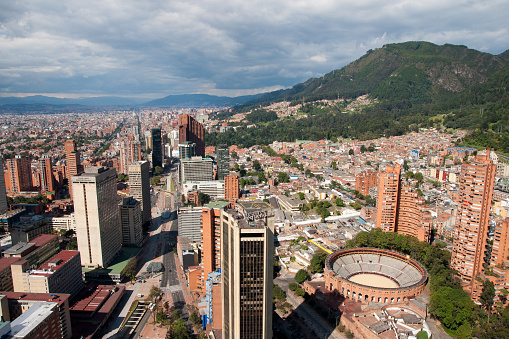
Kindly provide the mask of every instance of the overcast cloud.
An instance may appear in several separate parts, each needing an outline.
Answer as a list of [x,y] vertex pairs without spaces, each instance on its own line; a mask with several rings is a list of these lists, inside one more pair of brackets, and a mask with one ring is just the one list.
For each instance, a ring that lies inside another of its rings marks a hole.
[[249,0],[202,0],[198,1],[166,0],[139,1],[125,0],[44,0],[1,1],[0,8],[0,95],[41,94],[64,96],[108,95],[162,97],[170,94],[203,93],[234,96],[284,88],[342,67],[361,56],[369,49],[382,47],[386,43],[422,40],[442,44],[447,43],[460,44],[497,55],[509,48],[508,20],[509,4],[508,0],[429,0],[425,1],[335,0]]

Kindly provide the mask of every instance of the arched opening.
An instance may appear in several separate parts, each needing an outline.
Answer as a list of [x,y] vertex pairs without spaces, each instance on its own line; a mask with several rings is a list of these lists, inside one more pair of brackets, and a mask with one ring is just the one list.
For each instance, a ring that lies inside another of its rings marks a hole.
[[385,296],[384,303],[387,303],[388,302],[388,298],[386,297]]
[[398,304],[400,301],[400,297],[398,297],[397,300]]
[[350,290],[347,290],[347,297],[351,296],[350,295]]
[[368,302],[369,300],[369,296],[367,295],[365,295],[365,302]]
[[363,294],[359,293],[358,298],[359,301],[362,301],[362,295]]
[[391,303],[394,303],[394,298],[395,297],[391,298]]

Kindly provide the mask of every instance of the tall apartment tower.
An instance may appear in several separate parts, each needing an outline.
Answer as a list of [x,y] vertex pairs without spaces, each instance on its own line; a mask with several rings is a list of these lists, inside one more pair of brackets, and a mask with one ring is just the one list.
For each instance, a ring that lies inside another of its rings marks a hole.
[[40,176],[40,184],[41,192],[55,192],[55,183],[53,175],[53,170],[51,157],[45,155],[39,160]]
[[[231,209],[222,212],[221,259],[222,294],[223,298],[222,331],[222,338],[226,339],[243,338],[272,338],[272,317],[273,243],[273,218],[269,216],[271,212],[270,205],[262,202],[249,202],[247,207],[240,202],[235,210]],[[265,208],[259,208],[265,204]]]
[[205,131],[204,126],[188,114],[179,115],[179,143],[181,144],[185,142],[190,141],[196,144],[196,155],[203,157],[205,156]]
[[69,179],[73,176],[80,175],[83,171],[83,167],[81,164],[80,153],[77,149],[77,145],[75,140],[67,140],[64,144],[66,155],[67,166],[66,170],[67,178]]
[[209,273],[213,272],[221,268],[221,212],[228,206],[229,202],[217,201],[204,206],[201,213],[201,238],[202,264],[203,270],[202,277],[202,281],[206,280]]
[[[0,214],[2,214],[7,211],[8,206],[6,192],[6,187],[4,177],[0,177]],[[4,158],[0,157],[0,168],[2,175],[3,173],[3,167],[4,169],[3,163],[3,159]]]
[[217,176],[218,180],[224,180],[224,179],[229,173],[229,163],[230,159],[229,152],[229,147],[224,144],[220,144],[216,149],[217,156],[216,160],[217,164]]
[[231,203],[233,203],[240,198],[239,182],[239,178],[234,174],[230,174],[230,175],[224,178],[225,195],[224,195],[226,200],[227,200]]
[[148,161],[139,161],[129,165],[128,168],[129,181],[130,195],[141,203],[141,206],[143,225],[151,220],[151,212],[150,189],[150,165]]
[[488,149],[485,155],[477,155],[471,163],[463,163],[460,174],[459,183],[459,199],[460,203],[456,218],[456,224],[454,230],[454,238],[451,262],[451,267],[457,271],[466,291],[472,294],[476,278],[482,271],[485,255],[487,241],[490,211],[492,200],[493,189],[496,167],[490,159],[490,150]]
[[119,159],[120,163],[120,173],[128,174],[128,165],[134,162],[141,160],[141,144],[138,142],[130,140],[125,140],[120,142],[120,155]]
[[378,189],[377,216],[376,227],[380,228],[385,232],[396,232],[397,211],[400,180],[401,166],[397,164],[394,166],[387,166],[384,171],[380,172]]
[[178,145],[179,151],[179,159],[189,159],[195,156],[196,152],[196,144],[190,141],[189,141]]
[[157,166],[162,167],[162,162],[163,156],[162,149],[161,128],[154,128],[151,130],[152,142],[152,167],[154,170]]
[[122,233],[122,246],[141,246],[142,238],[142,226],[143,224],[141,206],[141,202],[135,199],[131,196],[123,198],[121,203],[119,205],[120,218]]
[[9,175],[11,191],[16,192],[30,191],[33,187],[31,164],[31,160],[29,157],[25,156],[16,155],[14,159],[8,159],[7,162],[8,175]]
[[88,167],[85,172],[80,175],[71,177],[73,191],[75,215],[76,223],[77,227],[76,231],[78,248],[81,254],[81,260],[82,266],[91,267],[107,267],[121,248],[121,231],[119,218],[118,199],[116,189],[116,170],[104,167]]

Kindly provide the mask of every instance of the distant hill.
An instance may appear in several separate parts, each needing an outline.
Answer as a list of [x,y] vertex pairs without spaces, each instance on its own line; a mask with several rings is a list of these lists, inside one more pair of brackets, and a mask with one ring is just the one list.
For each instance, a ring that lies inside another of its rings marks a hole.
[[312,78],[289,89],[268,93],[253,101],[236,108],[237,112],[250,109],[255,105],[262,105],[277,101],[301,101],[312,102],[317,100],[342,98],[349,99],[368,94],[382,101],[401,102],[407,106],[417,104],[438,102],[450,98],[455,94],[475,85],[486,82],[491,75],[505,66],[509,57],[509,50],[497,56],[481,52],[459,45],[446,44],[441,46],[426,42],[407,42],[395,44],[389,44],[375,50],[370,50],[362,57],[339,70],[335,70],[319,78]]
[[233,97],[216,96],[204,94],[186,94],[182,95],[170,95],[163,98],[150,101],[143,104],[143,106],[172,107],[192,108],[205,107],[229,107],[243,104],[249,101],[251,101],[259,97],[264,94]]
[[47,96],[37,95],[36,96],[18,97],[0,97],[0,106],[5,105],[26,105],[30,104],[49,105],[73,105],[96,106],[130,106],[139,104],[145,101],[143,99],[115,97],[111,96],[82,98],[75,99],[51,97]]

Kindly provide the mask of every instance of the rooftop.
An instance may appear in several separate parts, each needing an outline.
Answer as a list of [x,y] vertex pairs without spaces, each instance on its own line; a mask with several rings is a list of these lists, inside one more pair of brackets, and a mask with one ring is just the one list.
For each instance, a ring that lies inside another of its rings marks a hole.
[[44,263],[36,270],[33,270],[29,273],[32,275],[37,275],[48,276],[57,271],[62,267],[70,260],[76,256],[79,256],[80,252],[78,251],[61,251]]
[[67,300],[69,299],[70,295],[68,294],[60,294],[40,293],[36,293],[14,292],[0,292],[1,295],[6,295],[7,299],[23,301],[41,301],[52,302],[56,303],[60,306]]
[[137,255],[141,248],[133,247],[122,247],[120,254],[115,258],[111,265],[106,268],[98,268],[94,269],[82,268],[83,273],[93,271],[98,274],[113,274],[120,275],[121,273],[127,265],[127,264],[132,257]]
[[212,202],[204,206],[205,208],[212,209],[221,209],[229,205],[229,202],[227,201],[214,201],[216,202]]
[[38,326],[45,320],[52,315],[56,308],[58,304],[53,302],[48,302],[40,301],[35,304],[13,321],[11,323],[11,334],[15,337],[19,337],[23,338],[26,336]]

